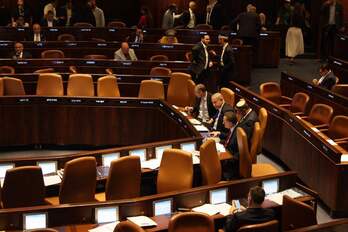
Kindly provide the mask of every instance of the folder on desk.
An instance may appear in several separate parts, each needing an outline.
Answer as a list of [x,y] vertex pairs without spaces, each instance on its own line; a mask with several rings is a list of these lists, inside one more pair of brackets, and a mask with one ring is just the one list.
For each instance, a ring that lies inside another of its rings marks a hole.
[[62,183],[61,182],[61,178],[57,175],[51,175],[47,176],[44,176],[44,182],[45,186],[50,186],[58,184]]
[[148,217],[144,216],[137,216],[133,217],[127,217],[127,221],[128,220],[141,227],[146,227],[157,226],[157,223]]
[[87,230],[90,232],[113,232],[116,226],[119,222],[118,221],[116,222],[110,223],[99,226],[93,229]]

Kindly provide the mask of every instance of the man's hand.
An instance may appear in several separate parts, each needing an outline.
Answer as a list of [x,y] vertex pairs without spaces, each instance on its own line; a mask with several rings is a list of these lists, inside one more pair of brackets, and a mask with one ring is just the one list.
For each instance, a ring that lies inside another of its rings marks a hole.
[[187,112],[192,112],[193,111],[193,107],[189,107],[187,106],[183,109]]
[[210,136],[215,137],[220,137],[218,136],[222,133],[218,131],[214,131],[210,133]]
[[210,69],[213,65],[213,62],[211,60],[209,63],[209,67]]

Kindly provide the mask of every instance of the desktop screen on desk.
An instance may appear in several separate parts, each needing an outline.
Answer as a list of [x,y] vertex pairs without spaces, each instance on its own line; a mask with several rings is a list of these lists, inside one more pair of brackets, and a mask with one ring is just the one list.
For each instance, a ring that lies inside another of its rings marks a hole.
[[156,155],[156,159],[160,159],[161,161],[162,157],[164,150],[169,149],[173,148],[172,147],[172,145],[168,145],[166,146],[156,147],[155,150]]
[[129,151],[129,155],[134,156],[139,156],[141,161],[143,162],[146,161],[146,149],[136,149],[138,150],[133,150]]
[[6,171],[15,167],[15,165],[13,164],[6,163],[8,164],[0,164],[0,177],[1,179],[5,178],[6,172]]
[[196,150],[196,144],[195,142],[192,142],[188,143],[184,143],[180,145],[181,150],[187,151],[188,152],[192,152]]
[[24,214],[23,217],[23,229],[27,230],[34,229],[39,229],[46,228],[47,226],[47,214],[45,213],[31,213],[29,214]]
[[95,222],[98,224],[106,223],[115,222],[119,220],[119,210],[117,206],[113,207],[106,207],[96,208],[95,211]]
[[262,186],[264,190],[266,195],[271,195],[269,194],[277,193],[279,190],[279,179],[271,179],[269,180],[265,180],[262,182]]
[[102,165],[105,167],[110,167],[112,161],[116,160],[120,158],[120,153],[109,153],[111,154],[106,154],[102,155]]
[[57,161],[38,161],[37,164],[42,170],[42,174],[45,175],[53,173],[56,173],[57,169]]
[[154,216],[164,215],[168,215],[172,213],[172,199],[165,199],[161,200],[155,201],[153,203]]
[[222,188],[220,189],[211,190],[210,193],[210,203],[213,204],[217,204],[226,203],[227,201],[227,195],[228,191],[227,188]]

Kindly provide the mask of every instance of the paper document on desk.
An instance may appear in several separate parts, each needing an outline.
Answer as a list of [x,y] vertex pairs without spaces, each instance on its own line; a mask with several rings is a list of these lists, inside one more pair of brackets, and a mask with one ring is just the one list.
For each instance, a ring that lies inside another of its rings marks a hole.
[[273,194],[266,196],[266,199],[270,200],[280,205],[284,204],[283,203],[283,196],[286,195],[292,198],[302,197],[301,196],[303,195],[297,192],[292,189],[288,189],[278,193]]
[[232,207],[230,204],[224,203],[219,204],[215,205],[215,206],[219,211],[220,214],[224,216],[230,215],[230,211]]
[[44,182],[45,186],[49,186],[59,184],[61,183],[61,178],[57,175],[51,175],[49,176],[44,176]]
[[192,158],[193,164],[200,164],[200,158],[198,156],[194,155],[192,155]]
[[111,223],[110,223],[99,226],[93,229],[87,230],[90,232],[113,232],[116,226],[119,222],[119,221]]
[[192,211],[197,212],[208,214],[210,216],[212,216],[218,214],[220,212],[218,208],[214,205],[210,204],[204,204],[204,205],[197,207],[193,208]]
[[133,217],[127,217],[127,221],[128,220],[141,227],[144,227],[157,226],[157,223],[148,217],[144,216],[137,216]]
[[161,160],[159,159],[152,159],[145,161],[141,162],[141,168],[146,168],[154,170],[160,167]]
[[223,144],[219,143],[216,143],[216,148],[218,152],[226,152],[226,150]]
[[201,125],[202,123],[196,119],[189,119],[190,123],[194,125]]
[[194,125],[194,128],[199,132],[208,132],[209,131],[208,128],[204,127],[206,126],[200,125]]

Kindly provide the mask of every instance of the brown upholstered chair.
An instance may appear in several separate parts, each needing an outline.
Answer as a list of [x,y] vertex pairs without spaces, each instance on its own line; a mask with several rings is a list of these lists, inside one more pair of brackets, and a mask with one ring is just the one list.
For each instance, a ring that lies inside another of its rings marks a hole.
[[279,224],[277,220],[273,220],[268,222],[258,224],[250,225],[243,226],[238,229],[238,232],[277,232],[279,231],[278,224]]
[[192,79],[189,79],[188,82],[188,86],[189,100],[189,104],[190,106],[194,106],[196,100],[195,91],[196,84],[195,83]]
[[5,74],[10,75],[15,74],[15,69],[13,67],[9,66],[0,66],[0,74]]
[[110,22],[109,22],[107,26],[109,27],[116,28],[126,28],[126,23],[125,23],[121,21],[112,21]]
[[222,95],[224,99],[224,101],[232,106],[236,105],[235,104],[235,94],[231,89],[227,88],[221,88],[220,92]]
[[57,37],[57,41],[61,41],[68,42],[76,41],[76,39],[74,35],[70,34],[62,34]]
[[291,112],[297,114],[304,114],[306,111],[307,103],[309,102],[310,98],[306,93],[299,92],[294,95],[290,104],[281,104],[280,106],[287,109]]
[[265,98],[277,104],[287,104],[291,102],[291,98],[285,97],[287,96],[282,96],[281,90],[279,84],[275,82],[267,82],[260,85],[260,95]]
[[185,213],[177,214],[172,217],[169,222],[168,228],[168,232],[187,232],[191,231],[198,232],[214,232],[214,222],[212,218],[206,214],[193,212],[187,212],[189,213]]
[[66,163],[64,169],[64,173],[60,187],[59,198],[59,204],[90,202],[95,201],[96,177],[96,159],[93,157],[82,157],[70,161]]
[[321,131],[326,133],[328,137],[335,141],[336,142],[341,142],[348,141],[348,116],[339,115],[334,117],[328,129],[325,129],[321,130]]
[[100,77],[97,82],[97,93],[98,97],[120,97],[120,93],[116,77],[112,75],[107,75],[109,76]]
[[200,30],[212,30],[213,28],[211,25],[207,24],[197,24],[195,28],[195,29]]
[[102,43],[106,42],[106,40],[102,38],[91,38],[90,41],[97,42],[101,42]]
[[44,74],[40,74],[38,79],[36,91],[36,95],[41,96],[63,96],[64,92],[63,83],[61,75],[57,74],[49,73],[42,73]]
[[150,57],[150,61],[168,61],[169,60],[168,56],[164,55],[155,55]]
[[27,166],[23,167],[20,167],[7,170],[5,177],[3,186],[2,191],[2,202],[4,208],[29,207],[30,206],[45,205],[45,189],[43,177],[42,172],[40,167],[36,166]]
[[94,96],[94,89],[92,76],[88,74],[71,74],[68,81],[67,94],[69,96]]
[[240,46],[244,45],[243,44],[243,40],[235,38],[235,40],[234,38],[231,42],[231,45]]
[[24,230],[27,232],[58,232],[60,231],[50,228],[41,228],[43,229],[38,229]]
[[65,57],[64,52],[60,50],[46,50],[41,53],[41,58],[45,59],[49,58],[47,59],[60,59]]
[[54,69],[52,68],[46,68],[44,69],[39,69],[33,72],[36,74],[49,73],[54,73]]
[[316,215],[314,209],[310,206],[304,203],[291,198],[289,196],[285,195],[284,194],[281,216],[282,214],[282,231],[285,231],[300,228],[317,224]]
[[155,76],[170,76],[172,72],[171,71],[169,68],[159,67],[155,67],[151,69],[150,74],[150,75]]
[[206,142],[201,145],[200,150],[200,166],[202,177],[202,184],[205,185],[212,185],[217,183],[221,181],[222,171],[221,165],[218,153],[216,149],[216,145],[214,140],[209,138]]
[[311,110],[308,116],[305,116],[301,117],[302,119],[316,127],[321,128],[319,127],[324,127],[329,126],[333,113],[333,109],[331,106],[324,104],[317,104],[313,105]]
[[[260,142],[257,150],[257,154],[261,153],[262,151],[262,143],[264,135],[268,122],[268,113],[266,109],[262,107],[262,108],[259,109],[259,113],[258,117],[260,124]],[[255,159],[252,160],[253,165],[255,162],[256,164],[256,159],[257,157],[255,155]]]
[[175,72],[176,73],[172,73],[169,83],[167,93],[167,101],[169,104],[176,105],[182,107],[188,106],[190,103],[190,96],[189,92],[188,81],[192,77],[190,75],[185,73]]
[[105,55],[95,54],[92,54],[84,56],[84,59],[97,60],[105,60],[109,58]]
[[181,150],[175,149],[166,149],[163,154],[157,177],[157,193],[160,193],[173,191],[189,189],[192,187],[193,175],[193,171],[192,154]]
[[139,98],[147,98],[160,99],[164,100],[165,99],[164,88],[163,84],[161,81],[153,80],[144,80],[141,82],[140,89],[138,95]]
[[115,226],[114,232],[144,232],[146,231],[137,225],[129,221],[123,221],[119,223]]
[[93,28],[94,26],[92,24],[83,22],[77,22],[72,26],[76,27],[85,28]]
[[4,77],[3,79],[2,77],[4,84],[4,95],[10,96],[11,95],[16,95],[20,96],[21,95],[25,95],[25,92],[22,80],[15,78],[8,77]]
[[348,97],[348,84],[338,84],[334,86],[332,90],[334,93],[339,94],[343,96]]
[[185,55],[185,60],[189,62],[193,61],[192,60],[192,52],[186,52]]
[[4,82],[2,78],[0,78],[0,96],[4,96]]
[[220,30],[223,31],[229,31],[230,30],[230,26],[228,25],[223,25]]

